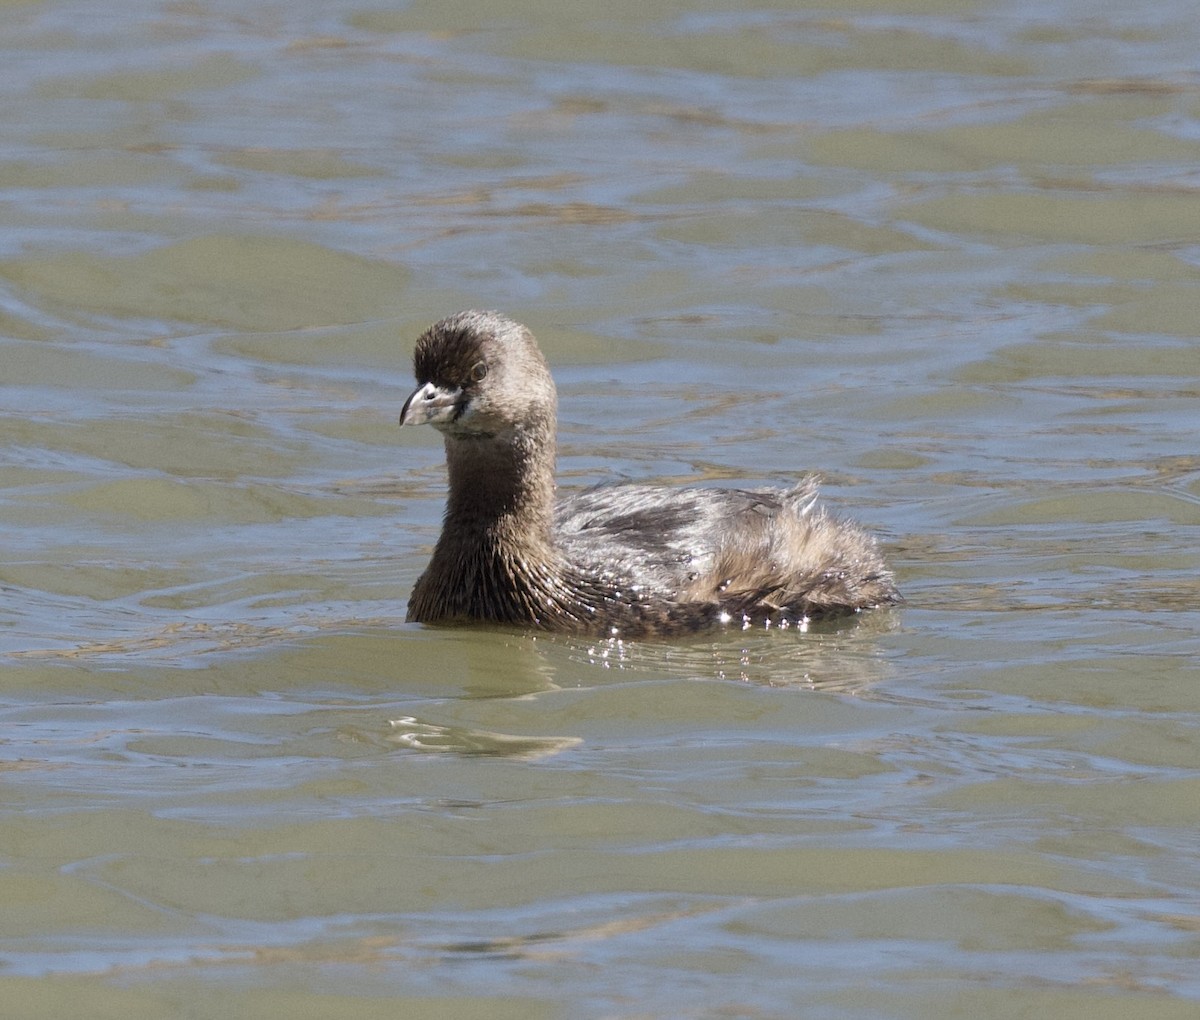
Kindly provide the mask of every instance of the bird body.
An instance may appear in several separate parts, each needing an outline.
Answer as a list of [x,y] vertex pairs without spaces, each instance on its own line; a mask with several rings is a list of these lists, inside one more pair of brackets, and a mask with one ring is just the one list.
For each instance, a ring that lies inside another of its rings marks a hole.
[[400,425],[431,423],[444,437],[450,481],[444,525],[429,565],[417,582],[409,603],[408,620],[430,623],[502,623],[562,632],[628,636],[686,634],[726,623],[796,625],[899,601],[899,594],[872,538],[857,525],[831,516],[817,502],[818,478],[808,474],[790,489],[720,489],[633,484],[598,486],[557,501],[554,482],[557,397],[549,369],[529,329],[496,313],[469,311],[438,321],[419,337],[413,361],[418,385],[401,412]]

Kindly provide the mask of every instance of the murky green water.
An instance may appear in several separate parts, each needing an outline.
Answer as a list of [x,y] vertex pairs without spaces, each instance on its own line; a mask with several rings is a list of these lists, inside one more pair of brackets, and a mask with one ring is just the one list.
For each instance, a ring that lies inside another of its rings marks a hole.
[[[802,3],[276,2],[1,2],[0,13],[0,1003],[4,1017],[1086,1017],[1193,1018],[1200,995],[1200,113],[1200,25],[1191,4],[921,0]],[[538,331],[560,383],[564,485],[615,479],[756,483],[824,470],[830,500],[883,534],[910,605],[839,628],[617,645],[515,634],[430,631],[403,624],[405,601],[438,529],[444,476],[436,436],[399,434],[412,339],[432,319],[469,306],[499,307]]]

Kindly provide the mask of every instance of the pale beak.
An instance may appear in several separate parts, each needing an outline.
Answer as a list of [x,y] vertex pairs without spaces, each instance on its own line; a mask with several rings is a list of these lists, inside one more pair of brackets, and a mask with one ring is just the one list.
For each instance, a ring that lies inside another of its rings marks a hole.
[[399,417],[399,426],[429,424],[439,424],[451,421],[459,414],[461,408],[462,388],[444,389],[429,381],[412,393],[405,402]]

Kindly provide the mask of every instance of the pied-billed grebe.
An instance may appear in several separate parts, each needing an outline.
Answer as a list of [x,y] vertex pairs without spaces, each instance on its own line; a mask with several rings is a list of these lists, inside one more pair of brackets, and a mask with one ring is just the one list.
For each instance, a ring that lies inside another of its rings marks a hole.
[[466,311],[437,322],[418,338],[413,360],[418,387],[402,406],[400,425],[432,424],[444,437],[450,484],[443,528],[429,565],[415,584],[407,619],[427,623],[485,622],[526,625],[552,631],[626,636],[691,632],[721,623],[802,625],[808,621],[899,601],[899,595],[872,538],[854,524],[835,519],[816,506],[818,479],[808,475],[792,489],[729,490],[624,484],[597,487],[555,503],[556,391],[548,366],[529,329],[494,312]]

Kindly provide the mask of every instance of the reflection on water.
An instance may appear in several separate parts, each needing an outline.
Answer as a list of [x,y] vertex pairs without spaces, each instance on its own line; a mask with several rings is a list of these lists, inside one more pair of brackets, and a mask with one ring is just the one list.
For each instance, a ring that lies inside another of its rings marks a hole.
[[388,721],[393,732],[386,738],[405,748],[428,752],[449,752],[468,755],[489,755],[509,757],[527,761],[535,761],[575,747],[582,742],[578,737],[528,737],[443,726],[423,722],[411,716]]
[[[0,998],[10,1015],[307,1015],[588,1016],[1192,1015],[1200,992],[1197,843],[1200,463],[1196,451],[1200,102],[1195,11],[1177,0],[1134,11],[1081,1],[864,0],[795,11],[759,4],[321,3],[113,3],[1,2],[0,389]],[[831,505],[881,533],[909,603],[803,633],[730,630],[672,642],[588,642],[519,632],[427,629],[404,624],[405,600],[438,532],[445,472],[436,438],[398,434],[412,339],[430,321],[472,305],[500,308],[536,330],[560,383],[562,482],[777,483],[820,469]]]
[[611,639],[589,643],[571,656],[573,661],[644,677],[733,679],[745,682],[861,694],[888,675],[890,669],[872,638],[897,629],[903,614],[901,610],[880,610],[844,620],[818,624],[805,631],[769,630],[733,626],[693,638],[666,642]]

